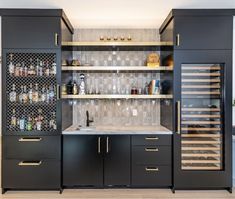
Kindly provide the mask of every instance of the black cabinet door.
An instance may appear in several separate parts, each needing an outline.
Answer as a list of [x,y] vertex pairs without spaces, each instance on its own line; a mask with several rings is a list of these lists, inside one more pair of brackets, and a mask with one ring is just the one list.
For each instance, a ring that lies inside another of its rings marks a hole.
[[2,20],[2,39],[3,37],[2,46],[4,48],[56,48],[60,48],[60,40],[59,36],[60,32],[60,17],[3,17]]
[[[195,49],[193,50],[202,49],[232,49],[233,20],[232,16],[186,16],[188,17],[182,16],[177,16],[174,21],[175,23],[175,33],[174,31],[175,37],[174,36],[175,44],[175,49]],[[178,41],[178,46],[177,43],[177,39]]]
[[175,64],[174,71],[174,87],[175,119],[174,148],[174,188],[228,188],[232,186],[232,141],[231,143],[232,135],[232,72],[232,50],[205,50],[191,51],[177,50],[174,54],[174,60]]
[[101,147],[101,141],[102,141],[100,136],[86,135],[64,135],[63,138],[63,185],[66,186],[103,186],[103,160],[100,147]]
[[106,136],[104,137],[105,141],[105,148],[104,173],[104,185],[107,186],[126,186],[130,185],[130,136],[126,135],[114,135],[110,136]]

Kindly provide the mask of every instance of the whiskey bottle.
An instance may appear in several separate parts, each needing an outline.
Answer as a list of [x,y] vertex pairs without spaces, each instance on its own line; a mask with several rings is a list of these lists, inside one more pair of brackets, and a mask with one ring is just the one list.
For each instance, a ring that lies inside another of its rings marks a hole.
[[53,88],[53,85],[50,85],[49,88],[49,103],[52,103],[54,100],[55,92]]
[[33,87],[31,82],[30,87],[28,93],[29,102],[32,103],[33,103]]
[[33,91],[33,102],[36,103],[39,101],[39,95],[38,88],[38,84],[35,84],[35,89]]
[[28,73],[29,76],[34,76],[36,73],[35,68],[33,64],[33,61],[30,57],[30,63]]
[[27,103],[28,101],[28,97],[27,88],[28,87],[24,86],[23,93],[23,103]]
[[39,75],[40,71],[39,59],[37,57],[36,66],[36,76],[41,76]]
[[38,115],[36,119],[36,130],[41,131],[42,129],[42,124],[43,118],[42,113],[42,109],[38,109]]
[[12,112],[11,120],[11,124],[10,128],[13,129],[15,128],[17,124],[17,120],[15,112],[15,109],[13,109]]
[[8,69],[10,76],[14,76],[15,72],[15,67],[13,63],[13,54],[10,54],[10,62],[8,66]]
[[15,66],[14,76],[17,77],[21,76],[20,75],[20,72],[21,66],[18,62]]
[[52,65],[51,69],[50,70],[50,74],[51,76],[55,76],[56,74],[56,64],[55,61]]
[[44,62],[40,61],[39,68],[39,75],[40,77],[43,76],[43,63]]
[[16,102],[17,101],[16,97],[17,99],[17,95],[15,89],[15,84],[12,85],[12,90],[9,95],[9,98],[10,102]]
[[24,67],[23,66],[19,64],[19,76],[22,77],[24,76]]
[[22,103],[23,103],[23,98],[24,90],[24,86],[21,86],[21,91],[18,98],[19,98],[19,102]]
[[49,127],[54,130],[58,129],[57,128],[56,121],[56,116],[55,112],[52,112],[51,114],[51,118],[49,123]]
[[27,77],[28,75],[28,69],[24,62],[22,62],[22,66],[24,69],[24,76]]
[[44,72],[45,76],[50,76],[50,71],[49,62],[47,60]]

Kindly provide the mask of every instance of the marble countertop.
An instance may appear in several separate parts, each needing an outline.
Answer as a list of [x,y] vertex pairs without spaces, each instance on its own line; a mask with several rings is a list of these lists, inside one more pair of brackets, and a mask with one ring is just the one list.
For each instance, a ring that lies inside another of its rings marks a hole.
[[80,128],[76,126],[70,126],[70,127],[66,129],[61,133],[64,135],[105,135],[109,134],[120,135],[130,135],[135,134],[133,135],[150,134],[164,134],[168,135],[172,134],[172,131],[171,131],[166,128],[162,126],[150,126],[152,127],[145,126],[147,127],[142,126],[124,127],[107,126],[91,127]]

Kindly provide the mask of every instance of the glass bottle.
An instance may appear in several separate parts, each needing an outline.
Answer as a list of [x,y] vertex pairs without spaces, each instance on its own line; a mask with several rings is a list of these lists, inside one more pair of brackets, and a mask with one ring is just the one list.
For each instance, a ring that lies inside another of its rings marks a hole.
[[53,87],[53,85],[50,85],[49,90],[49,102],[53,102],[55,94]]
[[43,63],[44,62],[40,61],[39,68],[39,76],[43,76]]
[[16,102],[17,98],[16,100],[17,96],[15,88],[15,84],[12,85],[12,90],[9,95],[9,98],[10,102]]
[[33,126],[32,122],[32,118],[30,114],[28,116],[26,127],[27,132],[28,131],[32,131]]
[[57,128],[56,121],[56,116],[55,112],[52,112],[51,114],[51,118],[49,123],[49,127],[53,129],[54,130],[58,129]]
[[35,68],[33,64],[33,60],[30,58],[30,64],[28,72],[29,77],[30,76],[34,76],[36,73]]
[[50,74],[51,76],[55,76],[56,74],[56,64],[55,61],[52,65],[51,69],[50,70]]
[[42,113],[42,109],[38,109],[38,115],[36,119],[36,130],[41,131],[42,129],[42,124],[43,118]]
[[10,62],[8,66],[8,68],[10,76],[14,76],[15,71],[15,67],[13,63],[13,54],[10,54]]
[[11,125],[10,128],[13,129],[16,127],[17,123],[16,112],[14,108],[12,111],[11,121]]
[[25,108],[24,111],[22,115],[19,120],[19,129],[22,131],[26,130],[25,129],[26,123],[25,112]]
[[19,76],[22,77],[24,76],[24,66],[23,65],[19,65]]
[[42,88],[40,100],[41,102],[45,102],[47,99],[47,95],[45,86],[42,87]]
[[50,71],[49,62],[47,60],[44,72],[45,76],[50,76]]
[[21,66],[18,62],[15,67],[15,70],[14,75],[17,77],[21,76],[20,75],[20,70]]
[[28,69],[24,62],[22,62],[22,66],[24,69],[24,76],[27,77],[28,75]]
[[28,93],[29,102],[32,103],[33,103],[33,87],[31,82],[30,87]]
[[39,76],[40,69],[39,60],[37,57],[36,66],[36,76]]
[[27,88],[28,87],[24,86],[23,93],[23,98],[22,96],[23,100],[22,98],[23,101],[21,102],[26,103],[28,102],[28,97]]
[[21,91],[18,98],[19,98],[19,102],[22,103],[23,103],[23,96],[24,90],[24,86],[22,84],[21,89]]
[[78,87],[75,81],[74,80],[73,87],[73,94],[76,95],[78,94]]
[[80,80],[79,93],[81,95],[85,95],[85,89],[86,91],[85,84],[85,80],[84,82],[85,76],[84,74],[80,74]]
[[38,84],[35,84],[35,88],[33,92],[33,102],[36,103],[39,101],[39,95],[38,88]]

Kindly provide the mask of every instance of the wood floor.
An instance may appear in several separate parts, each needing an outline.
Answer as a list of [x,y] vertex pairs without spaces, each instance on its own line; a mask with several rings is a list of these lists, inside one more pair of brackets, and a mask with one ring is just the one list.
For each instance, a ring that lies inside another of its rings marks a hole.
[[208,191],[177,191],[173,195],[170,189],[65,189],[62,195],[55,191],[39,191],[35,192],[29,191],[25,191],[21,192],[17,191],[10,191],[4,194],[5,195],[0,195],[0,198],[21,199],[50,199],[54,198],[67,199],[125,199],[169,199],[173,198],[180,199],[218,199],[231,198],[235,199],[235,189],[233,195],[224,190]]

